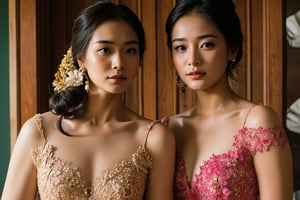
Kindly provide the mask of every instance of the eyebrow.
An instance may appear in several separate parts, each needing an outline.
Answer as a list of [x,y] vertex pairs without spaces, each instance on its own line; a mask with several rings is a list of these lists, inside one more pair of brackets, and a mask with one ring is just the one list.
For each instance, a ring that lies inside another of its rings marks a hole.
[[[109,40],[99,40],[93,43],[96,44],[101,44],[99,43],[106,44],[114,44],[114,42]],[[138,41],[134,40],[130,40],[132,41],[128,41],[123,44],[127,45],[134,44],[138,44]]]
[[[217,38],[217,36],[213,34],[204,34],[199,36],[198,35],[197,39],[200,40],[207,38],[213,37],[211,38]],[[176,38],[172,40],[172,43],[179,41],[184,41],[187,39],[183,38]]]

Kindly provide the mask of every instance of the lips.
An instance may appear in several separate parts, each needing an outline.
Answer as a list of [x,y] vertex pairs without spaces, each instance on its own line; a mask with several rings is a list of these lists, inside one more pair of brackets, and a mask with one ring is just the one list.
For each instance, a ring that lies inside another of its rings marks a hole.
[[117,75],[109,76],[108,79],[122,80],[126,80],[127,79],[124,75],[120,74],[121,75]]
[[110,80],[114,83],[118,83],[126,80],[127,78],[127,77],[121,74],[115,74],[117,75],[113,75],[106,78]]
[[194,80],[198,80],[202,78],[206,73],[198,71],[193,71],[186,74],[186,76],[187,76]]

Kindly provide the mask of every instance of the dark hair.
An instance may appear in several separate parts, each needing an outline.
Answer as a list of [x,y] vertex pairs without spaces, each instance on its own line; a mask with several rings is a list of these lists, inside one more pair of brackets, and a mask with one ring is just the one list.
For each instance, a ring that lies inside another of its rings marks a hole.
[[179,0],[168,16],[165,27],[165,29],[167,36],[167,44],[170,51],[172,50],[172,40],[171,36],[175,23],[182,17],[191,13],[197,13],[202,14],[206,16],[214,23],[217,28],[224,36],[229,47],[237,50],[237,54],[235,58],[235,62],[229,61],[227,65],[227,74],[229,77],[234,78],[233,73],[237,63],[241,60],[243,53],[243,35],[241,31],[241,27],[240,20],[235,10],[235,6],[232,0]]
[[[79,65],[77,62],[77,58],[84,57],[90,41],[94,32],[101,23],[114,20],[118,20],[127,22],[132,28],[135,32],[138,38],[138,41],[140,57],[142,60],[143,58],[145,47],[145,35],[143,27],[137,16],[134,12],[124,5],[117,5],[111,2],[105,1],[99,1],[84,9],[78,17],[74,22],[72,32],[72,37],[70,46],[72,47],[73,59],[74,65],[79,69]],[[85,84],[77,87],[69,87],[65,90],[57,94],[52,95],[49,100],[49,106],[51,111],[56,114],[66,118],[76,118],[82,115],[87,97],[87,93],[85,90]]]

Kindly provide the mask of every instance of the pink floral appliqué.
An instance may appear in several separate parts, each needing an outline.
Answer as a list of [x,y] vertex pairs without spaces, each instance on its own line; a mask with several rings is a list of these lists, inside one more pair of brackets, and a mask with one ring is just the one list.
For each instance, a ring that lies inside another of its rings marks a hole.
[[175,199],[178,200],[182,199],[189,200],[257,200],[259,195],[257,178],[253,164],[253,156],[257,152],[261,152],[268,151],[270,146],[277,146],[283,148],[288,141],[284,129],[281,127],[269,128],[258,127],[260,128],[249,128],[243,127],[234,137],[234,141],[232,145],[232,150],[218,155],[213,155],[199,167],[200,172],[194,176],[191,185],[189,182],[187,177],[184,159],[179,154],[176,161],[175,184]]

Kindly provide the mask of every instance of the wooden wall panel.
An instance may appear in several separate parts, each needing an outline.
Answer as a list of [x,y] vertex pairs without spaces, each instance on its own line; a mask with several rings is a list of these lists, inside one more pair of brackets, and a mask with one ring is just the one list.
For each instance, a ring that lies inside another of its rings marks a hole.
[[19,85],[19,73],[20,75],[19,69],[20,67],[18,50],[19,46],[19,13],[18,4],[17,0],[10,0],[9,3],[9,66],[10,64],[9,73],[9,78],[10,112],[10,149],[12,152],[20,127],[20,105],[19,98],[20,100]]
[[283,108],[283,44],[283,9],[283,4],[281,0],[273,1],[275,0],[264,0],[263,3],[263,66],[263,92],[264,94],[263,99],[263,103],[275,109],[275,110],[280,116],[284,113]]
[[[250,29],[250,33],[251,35],[249,44],[252,48],[250,49],[251,53],[251,74],[254,76],[251,76],[251,100],[258,103],[263,103],[263,88],[261,87],[263,84],[263,75],[262,60],[263,50],[262,46],[263,42],[261,37],[263,28],[263,23],[262,18],[263,20],[262,1],[260,0],[253,0],[249,6],[250,6],[250,14],[253,17],[249,20],[251,25],[255,21],[255,25],[251,26]],[[252,14],[255,12],[254,16]]]
[[19,26],[20,33],[19,37],[20,45],[24,49],[20,49],[20,85],[21,88],[20,93],[20,108],[21,112],[20,115],[22,124],[30,116],[34,115],[37,111],[36,105],[38,104],[37,99],[37,82],[36,78],[37,70],[36,55],[37,39],[36,22],[36,15],[32,13],[36,13],[36,4],[35,0],[25,0],[19,2],[20,13],[19,18],[20,22]]
[[50,11],[51,13],[50,5],[51,5],[49,1],[40,1],[39,4],[39,9],[37,9],[37,27],[36,25],[37,36],[36,40],[37,40],[36,54],[37,64],[37,73],[36,77],[37,85],[37,100],[38,104],[36,109],[40,112],[43,112],[47,110],[48,106],[49,91],[47,86],[53,76],[49,75],[52,73],[52,69],[51,65],[52,65],[50,54],[51,44],[55,44],[61,41],[50,42],[49,37],[52,33],[51,25]]
[[282,73],[283,63],[283,51],[282,53],[283,45],[283,32],[282,25],[283,27],[282,15],[283,17],[282,9],[283,5],[281,0],[268,0],[264,1],[258,0],[248,0],[249,11],[247,23],[249,23],[249,31],[250,35],[248,38],[249,40],[247,50],[250,55],[247,59],[250,63],[250,73],[248,76],[250,83],[248,80],[249,96],[248,94],[249,99],[257,103],[262,103],[271,107],[278,113],[281,118],[283,114],[283,77]]
[[156,114],[157,96],[156,91],[157,85],[156,78],[157,70],[156,65],[157,67],[156,36],[155,22],[156,14],[156,1],[143,1],[142,5],[141,16],[141,20],[144,26],[145,32],[146,41],[147,45],[146,50],[144,57],[142,79],[142,91],[141,95],[143,96],[143,115],[148,118],[152,119],[156,119]]
[[177,98],[177,94],[175,74],[175,68],[172,64],[170,55],[167,46],[167,41],[165,31],[165,23],[168,15],[170,11],[175,4],[175,0],[166,0],[164,1],[157,1],[156,12],[156,32],[157,37],[156,44],[157,47],[156,52],[158,56],[157,65],[157,93],[158,97],[157,104],[157,118],[161,118],[165,116],[169,116],[174,114],[178,112],[177,103],[176,105]]

